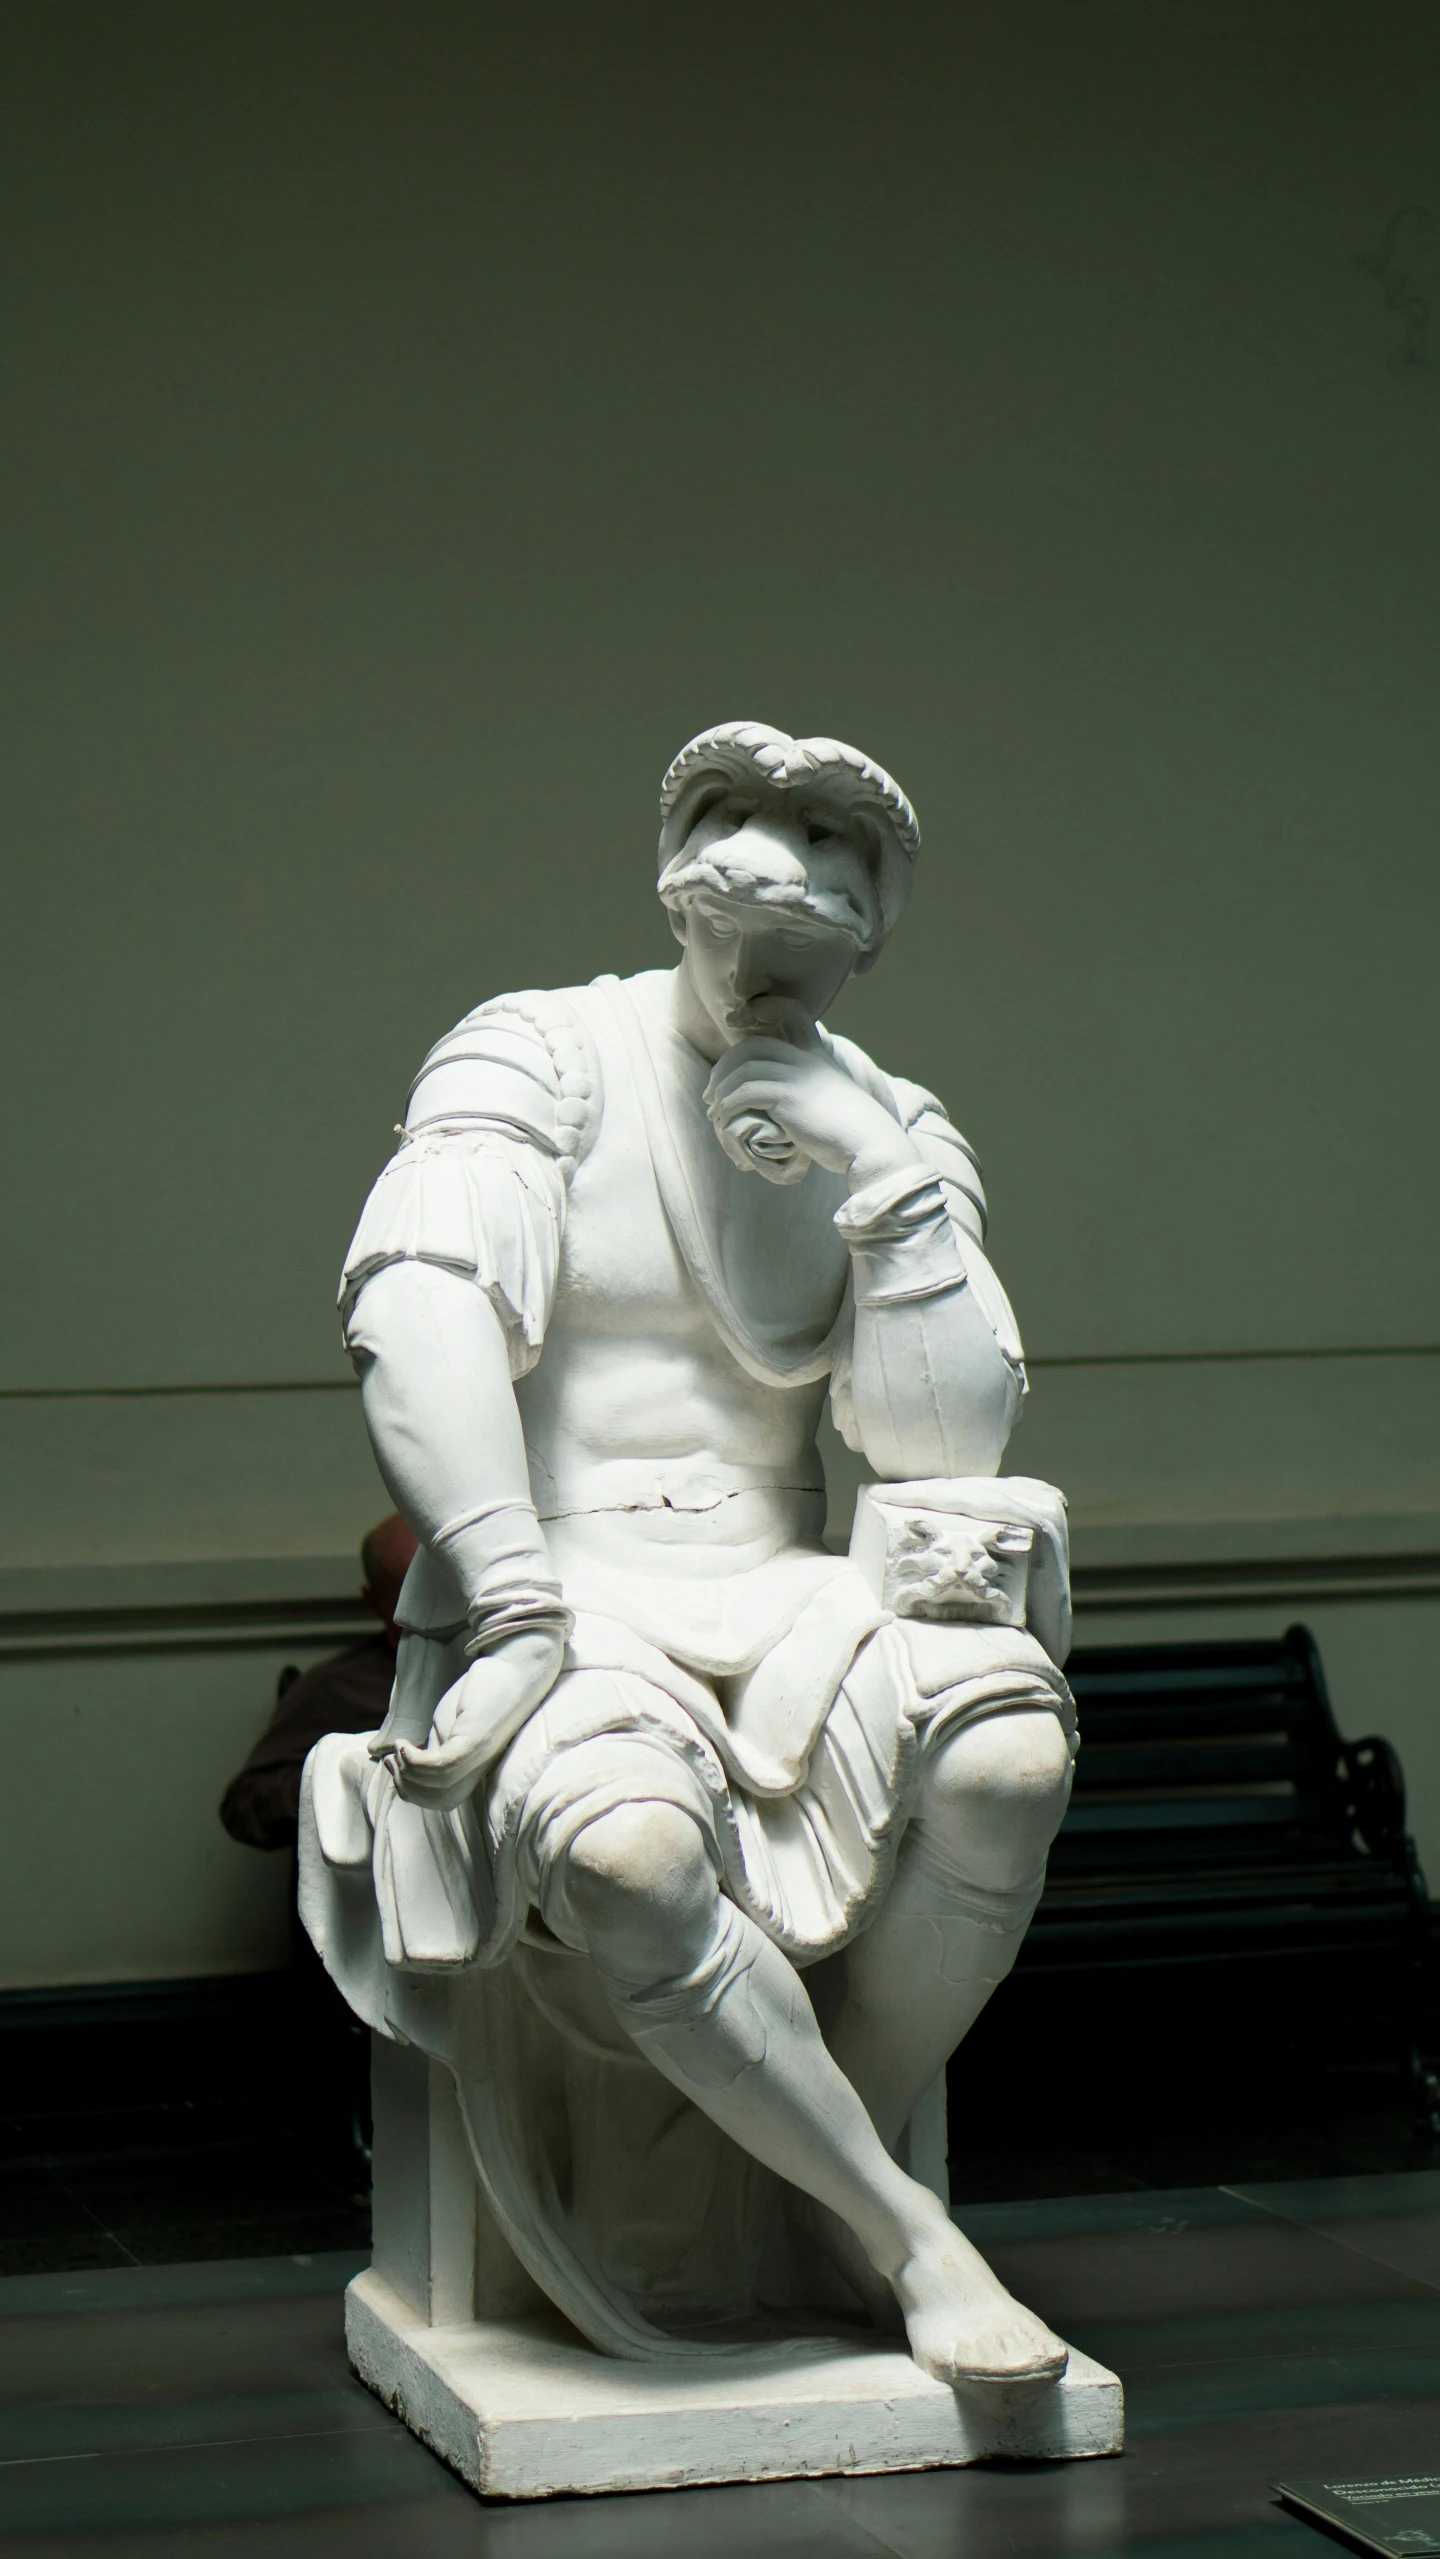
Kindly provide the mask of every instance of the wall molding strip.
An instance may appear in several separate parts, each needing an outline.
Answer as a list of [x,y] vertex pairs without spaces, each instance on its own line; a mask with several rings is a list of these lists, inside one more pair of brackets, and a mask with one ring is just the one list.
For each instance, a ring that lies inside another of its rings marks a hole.
[[155,1653],[200,1653],[348,1645],[376,1629],[376,1618],[363,1601],[332,1598],[241,1603],[114,1606],[107,1608],[0,1612],[0,1662]]
[[[375,1621],[362,1600],[332,1596],[235,1602],[148,1604],[0,1611],[0,1663],[165,1653],[196,1654],[348,1645],[373,1630]],[[1077,1618],[1090,1614],[1440,1598],[1440,1550],[1410,1553],[1356,1554],[1076,1566],[1072,1580]]]
[[1368,1554],[1158,1563],[1076,1566],[1071,1579],[1075,1613],[1287,1605],[1440,1597],[1440,1551],[1405,1554]]
[[281,1381],[214,1381],[184,1384],[139,1384],[0,1388],[0,1402],[31,1403],[252,1396],[359,1393],[359,1378],[349,1376],[337,1378]]
[[[1079,1369],[1142,1368],[1250,1363],[1440,1359],[1440,1343],[1382,1344],[1223,1348],[1063,1354],[1027,1354],[1027,1367],[1033,1371],[1053,1372]],[[0,1402],[15,1403],[358,1393],[359,1379],[348,1375],[316,1379],[0,1387]]]

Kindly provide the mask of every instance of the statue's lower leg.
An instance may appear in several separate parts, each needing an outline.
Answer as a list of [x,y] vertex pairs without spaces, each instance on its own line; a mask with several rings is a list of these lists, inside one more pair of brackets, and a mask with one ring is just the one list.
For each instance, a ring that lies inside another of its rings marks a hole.
[[1069,1748],[1053,1715],[1019,1711],[960,1730],[932,1761],[918,1812],[903,1843],[893,1885],[875,1921],[847,1950],[847,1996],[829,2036],[831,2052],[862,2099],[883,2142],[893,2151],[918,2100],[954,2052],[1015,1960],[1043,1886],[1045,1856],[1069,1798]]
[[619,2020],[655,2066],[743,2148],[833,2213],[855,2233],[869,2264],[893,2286],[917,2363],[942,2381],[1054,2374],[1064,2367],[1065,2348],[1046,2326],[1012,2299],[932,2194],[905,2175],[888,2154],[856,2092],[825,2046],[799,1976],[753,1922],[717,1894],[693,1825],[669,1807],[632,1807],[600,1818],[574,1844],[568,1897]]

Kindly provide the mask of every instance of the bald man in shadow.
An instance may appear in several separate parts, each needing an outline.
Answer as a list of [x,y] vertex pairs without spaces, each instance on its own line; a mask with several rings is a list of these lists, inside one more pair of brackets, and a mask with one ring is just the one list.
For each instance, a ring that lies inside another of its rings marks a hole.
[[[362,1595],[378,1622],[377,1631],[307,1670],[283,1672],[271,1721],[224,1792],[218,1816],[230,1836],[244,1846],[295,1856],[302,1769],[309,1751],[326,1733],[364,1733],[379,1728],[388,1712],[399,1636],[394,1611],[417,1542],[402,1518],[394,1513],[371,1529],[361,1544]],[[369,2037],[331,1983],[298,1920],[292,1871],[290,1903],[295,2066],[287,2086],[299,2105],[306,2144],[347,2188],[369,2189]]]
[[335,1732],[359,1733],[378,1729],[388,1710],[399,1637],[394,1615],[405,1573],[416,1550],[416,1540],[400,1515],[393,1513],[370,1530],[362,1543],[363,1597],[380,1624],[377,1632],[298,1675],[282,1674],[280,1691],[270,1723],[227,1788],[220,1804],[220,1821],[239,1843],[264,1850],[296,1849],[301,1772],[308,1753],[324,1735]]

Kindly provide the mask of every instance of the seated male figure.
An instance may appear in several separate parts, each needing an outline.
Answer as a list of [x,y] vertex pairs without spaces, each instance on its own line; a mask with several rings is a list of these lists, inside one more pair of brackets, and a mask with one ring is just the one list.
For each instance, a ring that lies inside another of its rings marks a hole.
[[[734,2144],[812,2200],[817,2229],[863,2299],[894,2297],[918,2362],[942,2380],[1055,2374],[1066,2350],[1000,2283],[896,2156],[912,2111],[1015,1958],[1067,1800],[1075,1731],[1058,1606],[1043,1624],[893,1614],[856,1564],[825,1549],[817,1426],[827,1386],[842,1430],[882,1482],[962,1483],[982,1516],[1025,1386],[1013,1316],[983,1254],[984,1200],[973,1158],[932,1096],[881,1069],[821,1023],[854,970],[873,965],[908,893],[919,831],[898,786],[856,750],[734,722],[684,749],[663,784],[660,889],[682,950],[677,969],[484,1004],[431,1052],[413,1090],[402,1148],[373,1193],[347,1262],[343,1307],[372,1440],[391,1495],[422,1541],[391,1719],[370,1744],[324,1744],[313,1765],[311,1926],[348,1988],[326,1879],[372,1859],[385,1961],[395,1974],[586,1957],[622,2035]],[[992,1509],[1063,1545],[1058,1496],[999,1481]],[[804,1984],[809,1965],[844,1951],[845,1997],[823,2036]],[[515,2236],[558,2300],[586,2325],[532,2237]]]

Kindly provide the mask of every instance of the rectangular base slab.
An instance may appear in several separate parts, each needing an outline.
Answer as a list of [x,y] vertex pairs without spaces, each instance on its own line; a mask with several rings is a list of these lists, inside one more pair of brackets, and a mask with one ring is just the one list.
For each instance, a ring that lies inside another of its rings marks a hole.
[[477,2493],[512,2499],[960,2465],[995,2457],[1068,2460],[1118,2453],[1123,2447],[1123,2395],[1116,2377],[1076,2351],[1059,2382],[972,2384],[954,2391],[922,2374],[903,2350],[887,2341],[811,2336],[702,2361],[623,2362],[598,2354],[556,2315],[446,2328],[426,2327],[372,2269],[354,2278],[347,2292],[347,2343],[359,2377]]

